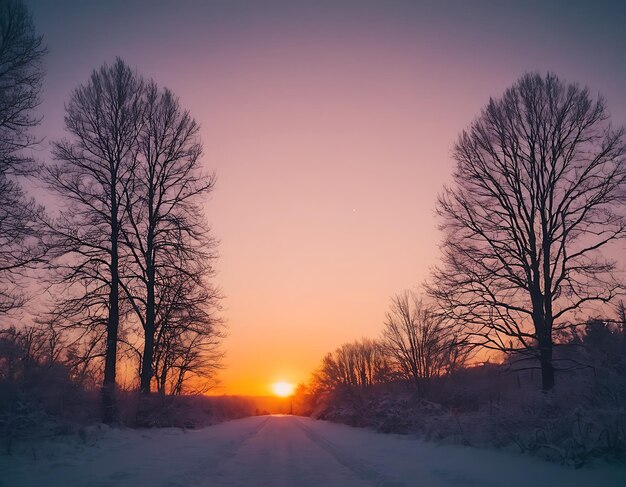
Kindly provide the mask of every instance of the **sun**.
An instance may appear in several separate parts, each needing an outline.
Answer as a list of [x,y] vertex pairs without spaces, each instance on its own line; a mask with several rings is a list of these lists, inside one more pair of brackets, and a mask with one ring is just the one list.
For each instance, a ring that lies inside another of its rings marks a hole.
[[272,383],[272,387],[274,394],[280,397],[287,397],[293,394],[294,390],[294,385],[290,383],[282,381]]

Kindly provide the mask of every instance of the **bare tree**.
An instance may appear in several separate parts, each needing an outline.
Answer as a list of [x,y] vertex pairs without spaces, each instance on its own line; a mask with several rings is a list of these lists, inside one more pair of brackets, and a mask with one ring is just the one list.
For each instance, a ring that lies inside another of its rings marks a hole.
[[438,211],[444,236],[442,265],[436,270],[430,292],[440,303],[451,319],[464,322],[473,341],[481,346],[510,353],[522,350],[539,359],[542,373],[542,389],[549,390],[554,386],[553,333],[576,322],[575,314],[584,312],[589,305],[608,302],[618,293],[620,283],[616,277],[614,263],[599,252],[624,234],[625,226],[622,208],[625,178],[623,130],[611,128],[603,98],[594,99],[587,88],[565,83],[553,75],[527,74],[506,91],[501,99],[492,99],[468,130],[463,132],[454,148],[456,166],[453,185],[444,189],[438,201]]
[[133,175],[135,167],[137,141],[144,119],[144,102],[145,86],[143,80],[119,58],[112,66],[105,65],[93,72],[87,84],[79,86],[72,94],[66,109],[65,126],[72,138],[54,143],[53,151],[57,163],[48,167],[44,176],[49,188],[61,198],[64,208],[53,229],[56,252],[63,260],[59,265],[61,284],[65,285],[66,298],[58,305],[57,314],[68,322],[83,325],[86,329],[96,330],[103,326],[107,330],[102,393],[104,423],[116,422],[115,392],[118,332],[120,320],[119,288],[120,276],[120,229],[127,214],[122,205],[126,188]]
[[13,175],[30,172],[33,168],[30,160],[20,155],[21,150],[31,146],[35,141],[29,130],[41,121],[33,114],[35,108],[39,105],[42,80],[44,74],[42,61],[46,51],[42,36],[36,36],[31,15],[22,2],[14,0],[0,0],[0,173]]
[[[214,243],[210,236],[200,205],[202,197],[207,195],[214,187],[215,175],[204,175],[201,170],[202,147],[198,137],[198,125],[188,112],[181,109],[178,99],[167,89],[162,91],[152,82],[146,89],[145,120],[138,141],[138,160],[131,183],[126,188],[128,226],[122,228],[126,252],[130,255],[129,275],[121,283],[144,331],[140,384],[141,392],[149,394],[154,371],[155,339],[160,332],[159,325],[167,327],[166,334],[172,333],[174,320],[159,316],[159,310],[173,307],[197,309],[192,288],[188,296],[177,292],[181,279],[201,288],[205,286],[205,280],[212,275],[211,261],[214,257]],[[213,293],[202,305],[212,306],[217,295]],[[197,325],[203,319],[192,319],[184,328]],[[175,282],[174,292],[167,287]],[[211,321],[210,313],[202,317]],[[175,296],[176,302],[166,302]],[[212,323],[202,323],[210,328]]]
[[22,151],[36,142],[29,130],[40,122],[33,110],[38,106],[43,74],[42,60],[46,51],[41,37],[35,34],[31,14],[20,1],[0,0],[0,313],[5,313],[22,305],[26,299],[19,281],[21,272],[38,262],[42,256],[42,249],[37,238],[38,234],[36,223],[44,210],[25,194],[16,177],[32,174],[34,166],[31,159]]
[[382,344],[387,354],[391,357],[403,377],[414,384],[417,390],[424,393],[431,378],[440,376],[450,372],[463,363],[469,349],[460,336],[458,329],[450,324],[443,316],[436,314],[432,307],[427,306],[416,293],[405,291],[392,298],[390,309],[387,313],[382,336]]
[[211,274],[209,261],[192,261],[194,269],[189,269],[184,273],[171,274],[160,287],[156,311],[156,332],[152,365],[158,392],[162,394],[179,394],[188,389],[185,384],[191,381],[195,382],[195,391],[205,392],[213,385],[215,373],[221,368],[222,353],[220,347],[223,336],[221,320],[215,315],[220,297],[216,289],[207,282]]
[[367,339],[344,344],[324,357],[320,369],[316,372],[314,380],[324,388],[331,389],[338,387],[353,387],[364,388],[376,384],[386,382],[389,378],[389,364],[381,344],[373,340]]

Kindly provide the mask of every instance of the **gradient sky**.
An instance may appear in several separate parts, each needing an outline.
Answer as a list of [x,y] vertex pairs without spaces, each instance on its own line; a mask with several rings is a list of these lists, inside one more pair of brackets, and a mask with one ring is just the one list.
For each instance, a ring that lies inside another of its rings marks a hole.
[[[325,353],[344,342],[378,335],[391,294],[420,285],[437,259],[439,237],[434,216],[434,199],[452,172],[451,148],[456,138],[492,96],[497,96],[526,71],[554,71],[564,79],[579,82],[606,96],[615,123],[626,123],[626,3],[565,1],[473,2],[330,1],[326,2],[66,0],[26,0],[49,47],[40,132],[50,140],[63,135],[63,106],[74,86],[86,81],[92,69],[119,56],[141,73],[172,89],[202,126],[206,168],[217,170],[218,185],[205,208],[215,236],[220,240],[217,281],[226,296],[223,307],[230,333],[224,344],[227,368],[221,375],[220,393],[269,394],[272,381],[305,381]],[[46,149],[38,157],[47,159]]]

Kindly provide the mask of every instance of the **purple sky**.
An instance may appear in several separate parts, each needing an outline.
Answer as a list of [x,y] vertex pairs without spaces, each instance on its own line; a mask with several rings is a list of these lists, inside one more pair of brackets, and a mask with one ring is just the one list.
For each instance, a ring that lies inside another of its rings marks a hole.
[[434,209],[435,197],[452,172],[451,148],[460,131],[469,124],[491,96],[498,96],[524,72],[552,70],[565,79],[585,84],[606,97],[616,125],[626,123],[626,7],[617,2],[469,2],[379,2],[141,1],[29,0],[38,32],[43,34],[49,47],[40,132],[52,140],[63,135],[63,106],[75,85],[85,82],[91,70],[119,56],[141,73],[172,89],[201,124],[206,167],[217,171],[218,186],[205,208],[220,246],[217,281],[227,297],[224,303],[230,334],[225,343],[228,369],[222,374],[223,392],[267,395],[272,381],[303,381],[325,353],[348,340],[378,335],[390,295],[421,284],[436,261],[438,239]]

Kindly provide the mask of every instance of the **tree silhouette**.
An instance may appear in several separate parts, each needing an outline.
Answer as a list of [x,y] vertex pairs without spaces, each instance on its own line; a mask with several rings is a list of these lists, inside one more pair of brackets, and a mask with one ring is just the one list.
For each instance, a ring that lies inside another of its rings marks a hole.
[[[137,143],[137,161],[130,184],[125,187],[127,225],[122,228],[123,241],[130,259],[127,278],[122,280],[122,285],[144,332],[144,343],[141,368],[140,389],[143,393],[150,393],[154,369],[155,338],[173,333],[175,319],[171,312],[177,309],[193,309],[198,304],[196,288],[204,288],[206,298],[201,305],[212,307],[218,295],[205,281],[212,274],[213,244],[200,207],[200,198],[212,190],[215,180],[214,175],[204,175],[201,170],[202,147],[198,137],[198,125],[188,112],[181,109],[178,99],[167,89],[161,91],[153,82],[146,88],[144,119]],[[186,295],[178,291],[182,279],[189,282]],[[211,321],[208,311],[202,319]]]
[[162,278],[159,288],[155,328],[154,354],[152,364],[158,392],[162,394],[181,394],[185,389],[185,383],[195,378],[193,392],[206,392],[213,384],[214,375],[221,367],[222,352],[219,347],[223,337],[221,320],[213,314],[218,308],[218,301],[221,297],[215,288],[206,281],[212,275],[211,260],[196,259],[179,264],[185,266],[185,272],[172,272]]
[[314,380],[324,388],[331,389],[338,387],[352,387],[365,388],[375,384],[386,382],[389,378],[390,370],[388,361],[383,348],[379,342],[368,339],[363,339],[350,343],[346,343],[337,348],[334,352],[329,353],[323,358],[321,367],[315,374]]
[[88,82],[75,89],[66,107],[65,126],[72,138],[55,142],[53,150],[57,163],[48,167],[44,176],[49,188],[61,198],[64,208],[52,231],[56,253],[65,259],[58,267],[60,282],[66,286],[66,296],[57,309],[60,319],[88,329],[106,328],[106,343],[102,394],[104,423],[116,422],[115,392],[118,332],[120,320],[120,233],[126,213],[122,204],[136,164],[136,142],[144,121],[144,99],[145,83],[120,58],[113,65],[94,70]]
[[442,265],[436,269],[430,291],[451,319],[464,323],[475,344],[506,352],[523,351],[539,359],[542,373],[542,388],[547,391],[554,386],[553,335],[559,329],[576,324],[574,314],[582,312],[590,305],[611,301],[618,291],[620,283],[615,274],[615,264],[599,252],[624,234],[623,198],[626,174],[624,155],[623,129],[611,129],[604,100],[592,97],[587,88],[562,82],[554,75],[529,74],[522,77],[498,99],[492,99],[468,130],[463,132],[454,148],[456,167],[452,186],[445,188],[438,201],[438,211],[444,236]]
[[33,112],[38,105],[43,75],[42,59],[46,51],[41,37],[35,34],[32,18],[28,10],[20,1],[2,0],[0,4],[0,314],[24,305],[25,297],[19,275],[41,259],[43,250],[37,238],[39,234],[37,222],[43,215],[43,209],[27,196],[20,185],[17,177],[32,174],[34,167],[32,159],[25,156],[23,150],[33,145],[36,141],[29,130],[40,122]]
[[393,297],[389,310],[386,315],[382,336],[382,345],[388,356],[392,358],[401,376],[406,380],[412,382],[417,390],[424,395],[431,379],[446,374],[464,362],[468,350],[460,334],[457,326],[453,326],[443,317],[437,314],[433,308],[422,301],[418,295],[412,292],[406,291]]

